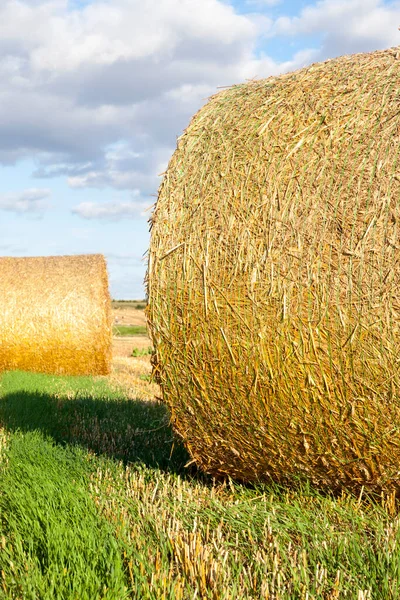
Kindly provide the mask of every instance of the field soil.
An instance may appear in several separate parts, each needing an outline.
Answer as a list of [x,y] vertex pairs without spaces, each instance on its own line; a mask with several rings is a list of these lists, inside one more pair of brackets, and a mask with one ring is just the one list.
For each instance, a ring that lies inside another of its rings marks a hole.
[[149,338],[144,335],[138,335],[134,336],[113,336],[113,356],[120,356],[129,357],[132,355],[132,351],[135,347],[140,350],[144,350],[151,347],[151,342]]
[[[123,336],[119,336],[113,335],[113,357],[131,357],[133,348],[141,350],[151,347],[151,341],[147,335]],[[113,305],[112,311],[113,317],[113,325],[134,326],[146,326],[146,319],[144,310],[133,307],[128,304],[126,305]]]
[[[123,387],[128,393],[131,398],[139,398],[145,400],[155,400],[161,396],[159,386],[150,381],[151,372],[150,355],[148,354],[143,356],[133,357],[132,352],[134,348],[141,350],[146,350],[152,346],[150,338],[145,335],[137,335],[133,336],[113,336],[113,349],[112,372],[109,380],[115,385]],[[128,303],[124,304],[114,303],[112,308],[113,320],[113,325],[138,326],[146,326],[146,317],[143,309],[138,309]]]
[[113,317],[113,325],[131,325],[146,326],[146,319],[144,310],[133,307],[132,308],[128,303],[126,307],[122,305],[117,306],[113,305],[112,309]]

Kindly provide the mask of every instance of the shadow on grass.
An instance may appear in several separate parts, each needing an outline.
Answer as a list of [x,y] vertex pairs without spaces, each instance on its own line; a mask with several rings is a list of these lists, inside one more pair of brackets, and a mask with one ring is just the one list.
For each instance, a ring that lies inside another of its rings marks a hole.
[[0,398],[0,424],[11,430],[31,431],[39,430],[61,444],[78,444],[97,454],[103,454],[126,463],[135,462],[181,474],[188,473],[184,466],[188,460],[188,455],[182,444],[174,436],[169,423],[169,416],[165,406],[158,403],[121,399],[111,400],[88,396],[78,397],[53,396],[47,393],[22,391],[11,392]]

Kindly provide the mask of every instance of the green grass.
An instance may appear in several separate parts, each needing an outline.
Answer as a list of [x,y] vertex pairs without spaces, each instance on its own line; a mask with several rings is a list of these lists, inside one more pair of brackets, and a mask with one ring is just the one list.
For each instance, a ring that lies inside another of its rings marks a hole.
[[248,487],[228,481],[216,482],[184,466],[189,457],[170,430],[164,405],[129,400],[108,388],[104,379],[53,377],[14,372],[4,374],[0,380],[0,576],[0,599],[58,600],[139,599],[189,600],[193,598],[218,600],[256,599],[322,599],[387,600],[400,598],[400,522],[396,505],[389,500],[375,501],[362,497],[323,495],[306,486],[293,490],[264,485]]
[[134,357],[147,356],[152,354],[153,352],[153,348],[151,347],[144,348],[140,349],[141,348],[134,347],[132,351],[132,356]]
[[130,336],[143,335],[147,335],[147,330],[146,326],[134,325],[127,326],[123,325],[113,326],[113,334],[119,336]]
[[26,434],[15,433],[10,442],[0,473],[1,498],[0,502],[3,548],[0,559],[4,597],[53,599],[76,598],[91,600],[95,598],[128,598],[123,559],[112,526],[99,512],[88,491],[90,471],[89,459],[81,449],[57,446],[39,432],[30,432]]

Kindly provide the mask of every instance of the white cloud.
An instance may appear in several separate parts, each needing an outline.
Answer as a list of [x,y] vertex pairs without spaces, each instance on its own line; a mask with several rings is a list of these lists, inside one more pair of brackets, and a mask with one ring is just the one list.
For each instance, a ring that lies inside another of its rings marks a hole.
[[249,60],[244,69],[243,70],[243,80],[246,79],[245,72],[252,68],[254,72],[254,78],[263,78],[266,71],[271,75],[277,75],[299,69],[317,60],[319,50],[313,49],[305,49],[295,53],[292,59],[281,63],[277,63],[268,56],[257,59]]
[[51,190],[47,189],[39,189],[34,188],[30,189],[27,189],[21,192],[0,194],[0,210],[10,211],[16,213],[41,213],[45,211],[45,209],[49,207],[47,200],[51,194]]
[[[313,61],[346,52],[379,48],[399,43],[400,2],[385,3],[380,0],[323,0],[307,6],[295,17],[284,17],[285,3],[281,4],[281,17],[275,21],[261,13],[238,14],[226,0],[97,0],[78,10],[71,10],[73,4],[67,0],[1,0],[0,5],[0,163],[11,164],[24,158],[36,159],[38,166],[35,174],[40,177],[67,176],[70,187],[87,188],[139,189],[142,196],[155,194],[159,184],[158,173],[164,170],[175,145],[175,141],[194,114],[218,88],[299,68]],[[307,43],[284,62],[274,60],[271,56],[256,54],[255,49],[261,38],[269,38],[270,43],[287,43],[287,36],[309,36],[323,37],[322,47],[307,48]],[[248,7],[256,1],[260,9],[276,4],[275,0],[248,0]]]
[[79,166],[75,170],[66,168],[64,172],[69,173],[68,184],[73,188],[81,188],[92,187],[102,189],[109,187],[121,190],[131,189],[138,185],[143,194],[151,194],[157,189],[160,182],[159,174],[165,171],[169,159],[174,148],[157,147],[151,151],[136,152],[126,143],[119,143],[111,146],[105,150],[103,161],[92,162]]
[[291,17],[283,16],[277,19],[272,30],[274,35],[286,35],[293,36],[319,34],[323,39],[320,55],[324,58],[349,53],[381,49],[400,44],[400,35],[398,29],[400,22],[400,1],[386,2],[382,0],[321,0],[313,4],[307,5],[301,12],[299,16]]
[[[175,141],[191,117],[218,87],[240,82],[245,78],[269,75],[269,62],[254,58],[254,45],[262,23],[249,15],[238,15],[232,6],[219,0],[131,0],[95,1],[78,10],[71,10],[72,4],[66,0],[3,0],[0,4],[0,162],[10,164],[24,158],[35,159],[39,164],[35,175],[42,177],[67,175],[72,187],[113,187],[119,189],[141,189],[142,193],[156,193],[159,182],[157,173],[163,170],[175,146]],[[110,157],[109,146],[124,142],[133,156],[131,161]],[[141,167],[136,170],[133,159],[138,154]]]
[[0,10],[0,39],[19,57],[27,59],[31,67],[38,73],[58,76],[62,71],[71,72],[83,66],[109,65],[121,61],[129,61],[151,57],[156,67],[166,56],[171,59],[182,42],[198,40],[201,45],[216,44],[219,48],[252,39],[254,35],[254,26],[246,16],[236,14],[233,7],[218,0],[153,0],[128,0],[98,1],[91,3],[81,10],[69,10],[67,1],[51,0],[31,3],[26,0],[3,0]]
[[231,44],[253,34],[252,24],[247,18],[236,14],[233,8],[216,0],[150,0],[116,0],[112,2],[100,1],[89,4],[83,11],[67,12],[66,2],[49,2],[42,6],[40,24],[36,7],[28,8],[24,2],[24,10],[12,10],[13,2],[7,2],[9,15],[24,30],[33,26],[42,30],[45,23],[49,34],[43,37],[40,44],[34,47],[31,58],[34,68],[38,70],[59,71],[72,71],[85,64],[93,65],[108,65],[121,60],[128,60],[149,57],[159,58],[163,55],[172,53],[183,39],[195,39],[222,44]]
[[145,216],[152,203],[143,201],[138,199],[136,200],[101,202],[103,203],[91,202],[83,202],[72,209],[72,213],[89,220],[96,219],[108,221],[114,221],[128,218],[133,219],[141,218]]
[[[84,9],[82,0],[0,0],[0,164],[11,165],[24,159],[35,161],[37,178],[66,177],[71,189],[100,188],[104,199],[107,187],[115,190],[114,201],[106,202],[81,202],[72,211],[95,232],[78,225],[69,235],[76,243],[95,240],[98,223],[134,219],[144,222],[149,213],[142,213],[152,202],[160,182],[158,175],[165,169],[178,137],[194,114],[218,88],[299,68],[314,61],[345,53],[373,50],[400,44],[400,0],[312,0],[295,16],[288,15],[288,7],[303,6],[305,2],[279,2],[275,0],[243,0],[240,4],[241,13],[247,6],[248,14],[235,13],[233,0],[91,0]],[[42,214],[47,205],[49,190],[29,190],[11,194],[3,187],[0,208],[33,218]],[[119,290],[127,280],[124,264],[137,273],[136,282],[140,281],[141,266],[121,256],[112,260],[113,267],[121,272],[113,277]],[[3,248],[18,251],[5,236],[0,235]],[[285,56],[285,61],[273,59],[274,49]],[[121,197],[124,190],[137,190],[124,201]],[[277,10],[277,4],[281,17],[274,20]],[[88,192],[76,192],[83,198]],[[46,241],[45,249],[53,242]]]

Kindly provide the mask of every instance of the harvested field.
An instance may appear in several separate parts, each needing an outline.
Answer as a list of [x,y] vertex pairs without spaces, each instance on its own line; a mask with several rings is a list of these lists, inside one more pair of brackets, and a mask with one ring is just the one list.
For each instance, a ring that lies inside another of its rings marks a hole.
[[[113,386],[122,387],[130,399],[153,400],[161,395],[158,385],[150,381],[151,372],[150,355],[137,356],[137,357],[132,356],[132,352],[134,348],[140,351],[144,351],[151,347],[151,342],[148,336],[141,335],[120,337],[114,335],[112,343],[112,371],[109,381]],[[112,316],[114,325],[135,325],[142,326],[146,325],[146,319],[144,310],[139,310],[127,304],[115,308],[113,302]]]
[[105,377],[59,377],[9,371],[0,377],[0,600],[32,599],[51,600],[152,600],[164,598],[170,600],[258,600],[262,599],[289,600],[393,600],[399,598],[400,519],[392,497],[375,503],[366,497],[319,495],[310,486],[296,491],[267,485],[247,486],[212,480],[184,467],[190,459],[169,427],[169,416],[165,404],[128,397],[122,389],[114,390]]
[[146,349],[151,346],[151,342],[147,336],[140,335],[138,336],[127,336],[121,337],[117,336],[113,336],[113,356],[121,356],[128,357],[132,355],[133,348],[137,348],[141,350]]
[[[133,348],[137,348],[141,350],[151,347],[151,339],[146,335],[124,336],[113,335],[113,357],[131,357]],[[124,306],[115,308],[113,304],[112,313],[112,321],[114,326],[146,326],[146,318],[144,310],[139,310],[128,305],[126,308]]]
[[225,600],[271,598],[290,600],[297,598],[332,598],[385,599],[398,597],[399,517],[392,497],[375,504],[365,497],[319,495],[310,488],[294,491],[261,485],[251,487],[208,479],[185,466],[189,458],[171,431],[166,404],[152,401],[159,395],[157,386],[143,379],[150,374],[150,357],[124,358],[114,349],[112,372],[108,378],[55,377],[25,373],[5,373],[0,379],[0,520],[2,596],[5,600],[29,597],[54,598],[54,580],[57,584],[57,598],[105,598],[114,599],[193,598]]
[[125,307],[122,305],[115,307],[115,303],[112,303],[113,325],[129,325],[146,326],[146,319],[145,315],[144,310],[140,310],[130,306]]

